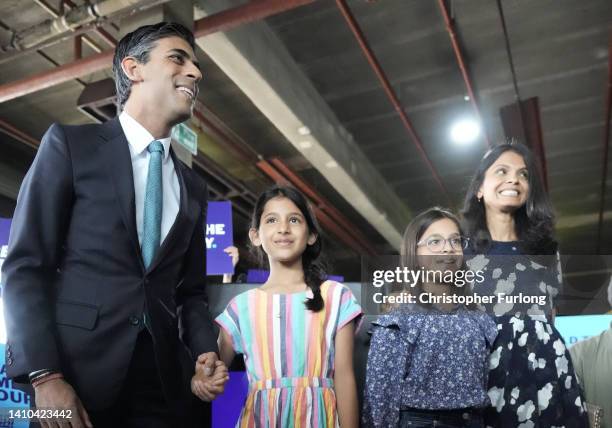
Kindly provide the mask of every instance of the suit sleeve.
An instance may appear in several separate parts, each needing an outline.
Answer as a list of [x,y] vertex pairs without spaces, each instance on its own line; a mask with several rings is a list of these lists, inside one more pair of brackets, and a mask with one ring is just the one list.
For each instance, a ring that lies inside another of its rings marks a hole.
[[181,307],[182,340],[190,350],[193,358],[196,359],[201,353],[214,352],[218,354],[217,337],[218,330],[214,325],[210,315],[206,287],[206,261],[205,236],[207,197],[206,186],[204,186],[201,199],[202,211],[195,226],[189,249],[186,255],[183,282],[177,292],[177,302]]
[[68,146],[61,125],[53,124],[44,136],[36,156],[21,185],[10,233],[8,253],[2,268],[4,313],[7,333],[6,366],[8,376],[19,382],[28,382],[28,373],[42,369],[61,370],[56,338],[55,313],[51,286],[61,262],[63,245],[72,207],[73,195],[72,165]]

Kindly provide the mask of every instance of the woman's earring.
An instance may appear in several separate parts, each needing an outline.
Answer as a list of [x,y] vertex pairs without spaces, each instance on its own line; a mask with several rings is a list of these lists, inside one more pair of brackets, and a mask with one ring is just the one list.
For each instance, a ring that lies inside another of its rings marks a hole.
[[482,197],[478,198],[477,199],[480,204],[482,201]]

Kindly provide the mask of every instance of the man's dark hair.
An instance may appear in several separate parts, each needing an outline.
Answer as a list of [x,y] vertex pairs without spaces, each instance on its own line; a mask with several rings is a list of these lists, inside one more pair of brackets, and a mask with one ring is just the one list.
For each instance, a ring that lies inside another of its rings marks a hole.
[[124,58],[130,56],[135,58],[139,63],[148,63],[150,51],[156,46],[156,41],[160,39],[175,36],[184,39],[195,51],[195,42],[193,34],[190,30],[181,24],[168,22],[161,22],[156,24],[143,26],[126,35],[118,42],[113,59],[113,71],[117,95],[117,101],[122,108],[130,95],[132,83],[122,69],[121,62]]

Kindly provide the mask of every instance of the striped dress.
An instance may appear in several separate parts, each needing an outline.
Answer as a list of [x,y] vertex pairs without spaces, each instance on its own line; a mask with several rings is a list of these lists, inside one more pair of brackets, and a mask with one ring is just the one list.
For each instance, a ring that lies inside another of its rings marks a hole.
[[288,294],[271,294],[256,288],[242,293],[231,300],[223,313],[214,320],[230,335],[234,352],[243,354],[249,381],[249,392],[236,427],[281,427],[285,428],[312,427],[338,427],[338,420],[333,385],[335,348],[334,343],[336,332],[345,325],[361,315],[361,308],[348,288],[336,282],[326,281],[321,286],[321,293],[325,304],[324,309],[316,313],[305,308],[304,300],[313,296],[311,290]]

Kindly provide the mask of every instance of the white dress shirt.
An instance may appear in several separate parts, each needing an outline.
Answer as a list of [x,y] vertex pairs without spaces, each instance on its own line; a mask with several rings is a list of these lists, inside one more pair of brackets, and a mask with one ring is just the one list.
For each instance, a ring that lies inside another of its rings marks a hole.
[[[138,241],[142,245],[144,202],[150,155],[146,147],[155,139],[146,129],[124,110],[119,116],[120,123],[127,140],[130,152],[133,172],[135,196],[135,206]],[[156,140],[162,143],[164,150],[162,165],[162,176],[163,200],[160,244],[163,242],[176,219],[179,210],[180,196],[180,186],[172,158],[169,154],[170,144],[170,137]]]

